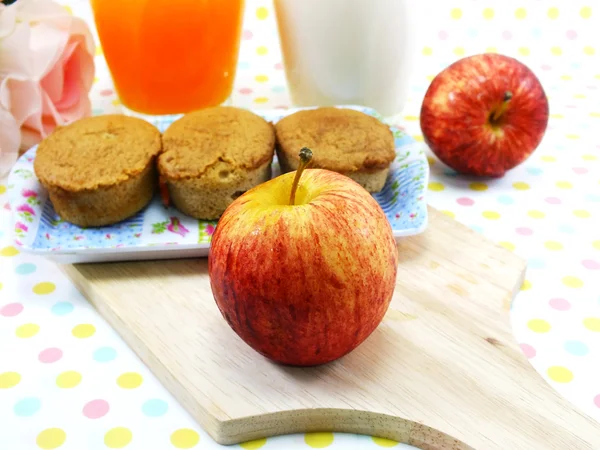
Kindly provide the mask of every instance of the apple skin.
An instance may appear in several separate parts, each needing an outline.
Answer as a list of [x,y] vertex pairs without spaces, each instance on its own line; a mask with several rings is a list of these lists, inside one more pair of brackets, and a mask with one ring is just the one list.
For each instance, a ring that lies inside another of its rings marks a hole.
[[[439,159],[459,173],[478,176],[501,177],[508,171],[526,160],[538,146],[544,136],[548,123],[549,109],[547,97],[539,80],[529,68],[514,58],[498,54],[488,53],[462,58],[439,73],[432,81],[426,93],[421,107],[420,124],[425,141]],[[494,123],[490,119],[502,106],[505,92],[510,92],[513,96],[506,104],[500,118]]]
[[310,366],[331,362],[350,352],[365,340],[381,322],[388,308],[395,288],[398,265],[398,252],[389,221],[379,205],[365,189],[346,176],[323,169],[305,169],[298,187],[295,205],[289,205],[289,197],[295,172],[287,173],[255,187],[236,199],[221,216],[212,238],[208,259],[211,288],[218,307],[228,324],[250,347],[271,360],[285,365]]

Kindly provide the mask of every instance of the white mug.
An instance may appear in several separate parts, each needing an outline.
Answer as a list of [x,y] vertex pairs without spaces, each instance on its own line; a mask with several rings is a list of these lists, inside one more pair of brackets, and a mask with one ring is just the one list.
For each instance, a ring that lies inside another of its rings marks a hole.
[[283,62],[292,102],[295,106],[326,106],[352,104],[372,107],[385,116],[391,116],[400,113],[404,107],[414,59],[414,10],[409,9],[409,0],[273,0],[282,51]]

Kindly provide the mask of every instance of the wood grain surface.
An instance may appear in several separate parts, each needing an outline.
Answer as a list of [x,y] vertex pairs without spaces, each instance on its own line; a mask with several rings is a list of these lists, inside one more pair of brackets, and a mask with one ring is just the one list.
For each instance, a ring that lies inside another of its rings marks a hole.
[[480,449],[568,450],[600,448],[600,425],[580,412],[553,390],[531,366],[512,337],[509,314],[510,302],[521,285],[526,265],[520,258],[431,208],[430,223],[426,233],[401,240],[398,279],[393,302],[382,324],[358,349],[334,363],[314,368],[297,368],[275,365],[256,353],[238,338],[219,313],[210,290],[206,259],[73,265],[63,267],[81,291],[138,354],[164,385],[218,443],[231,444],[268,436],[299,432],[332,431],[368,434],[404,442],[423,449]]

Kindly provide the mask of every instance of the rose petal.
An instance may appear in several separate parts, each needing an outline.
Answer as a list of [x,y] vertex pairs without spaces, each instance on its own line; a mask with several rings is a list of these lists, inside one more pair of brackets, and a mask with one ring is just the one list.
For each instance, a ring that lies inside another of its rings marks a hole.
[[20,21],[27,23],[38,23],[42,22],[54,24],[64,30],[68,30],[70,25],[71,17],[67,10],[58,3],[54,1],[42,0],[20,0],[15,3],[17,7],[17,16]]
[[42,113],[41,93],[40,86],[35,81],[29,80],[22,80],[7,78],[0,85],[0,96],[4,108],[10,112],[19,126],[27,124],[31,127],[39,127],[41,122],[34,119]]
[[0,46],[0,67],[3,74],[10,74],[14,76],[20,76],[25,77],[30,75],[32,71],[28,46],[30,38],[30,30],[26,23],[18,23],[14,28],[12,33],[4,37]]
[[40,80],[59,62],[68,42],[69,38],[68,32],[54,27],[49,24],[40,23],[36,26],[31,28],[31,35],[29,45],[29,56],[32,61],[32,71],[29,75],[35,79]]
[[21,140],[20,147],[21,153],[29,149],[40,142],[42,138],[42,134],[38,131],[25,126],[21,128]]
[[82,19],[78,17],[72,17],[71,28],[71,33],[72,37],[79,36],[83,38],[84,42],[83,42],[85,50],[93,57],[95,54],[96,46],[93,37],[89,28],[86,22]]
[[17,9],[14,5],[8,6],[0,3],[0,39],[1,39],[13,32],[14,28],[16,24],[16,17]]
[[20,142],[20,138],[19,127],[11,114],[7,111],[1,108],[0,109],[0,130],[3,130],[0,133],[0,177],[6,175],[17,159]]

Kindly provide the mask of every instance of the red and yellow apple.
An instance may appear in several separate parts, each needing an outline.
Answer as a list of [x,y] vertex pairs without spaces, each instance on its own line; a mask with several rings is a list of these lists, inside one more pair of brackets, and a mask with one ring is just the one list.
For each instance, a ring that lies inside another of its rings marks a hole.
[[462,58],[439,73],[432,81],[425,95],[421,109],[420,124],[424,139],[435,155],[444,163],[460,173],[479,176],[500,177],[507,171],[525,161],[541,142],[547,128],[549,109],[546,94],[536,75],[524,64],[513,58],[499,54],[488,53]]
[[259,185],[236,199],[221,216],[213,235],[208,259],[211,288],[218,307],[224,318],[238,336],[257,352],[278,363],[299,366],[311,366],[333,361],[349,353],[365,340],[381,322],[390,304],[396,281],[398,254],[390,224],[380,206],[366,190],[346,176],[328,170],[300,168]]

